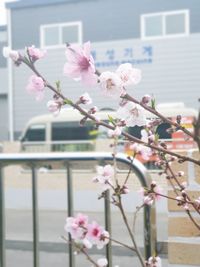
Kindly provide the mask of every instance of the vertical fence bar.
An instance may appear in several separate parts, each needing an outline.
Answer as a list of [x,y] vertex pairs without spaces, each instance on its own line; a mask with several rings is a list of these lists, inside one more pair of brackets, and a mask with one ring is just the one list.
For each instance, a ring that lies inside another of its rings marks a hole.
[[[104,199],[104,210],[105,216],[104,214],[105,220],[105,229],[109,232],[110,236],[112,234],[111,231],[112,227],[111,226],[111,216],[110,199],[110,192],[108,189],[106,192],[106,195]],[[111,240],[106,246],[106,257],[108,261],[108,267],[112,267],[112,245]]]
[[[67,199],[68,215],[69,217],[73,216],[73,187],[71,171],[70,163],[68,162],[66,163],[67,173]],[[69,251],[68,249],[69,255],[69,267],[74,267],[75,265],[75,260],[73,252],[72,240],[70,235],[68,235],[69,241],[69,247],[68,245]]]
[[37,171],[35,166],[33,165],[31,166],[32,180],[32,213],[33,231],[33,267],[39,267],[39,229],[38,212],[38,207],[37,188]]
[[0,267],[5,267],[6,263],[5,262],[5,214],[4,197],[4,186],[3,169],[1,165],[0,166]]

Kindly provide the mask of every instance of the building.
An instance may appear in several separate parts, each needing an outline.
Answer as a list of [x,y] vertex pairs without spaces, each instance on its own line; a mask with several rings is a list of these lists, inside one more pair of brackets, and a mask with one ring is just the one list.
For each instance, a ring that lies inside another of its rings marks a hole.
[[[4,140],[8,139],[8,83],[7,64],[6,60],[2,55],[2,53],[0,53],[0,140]],[[7,27],[5,26],[0,26],[0,51],[2,51],[2,49],[6,44],[7,46]]]
[[[137,87],[129,89],[131,93],[139,99],[145,94],[153,94],[158,102],[183,102],[188,106],[198,108],[198,101],[200,89],[200,77],[199,73],[200,65],[200,0],[176,0],[172,1],[160,0],[78,0],[23,0],[6,4],[8,12],[8,44],[13,48],[21,51],[27,46],[33,45],[48,49],[48,56],[36,64],[41,71],[52,83],[60,79],[63,93],[74,100],[87,90],[93,98],[95,103],[98,107],[117,107],[114,99],[105,99],[100,93],[98,89],[89,89],[63,76],[63,66],[65,62],[65,42],[84,42],[88,40],[92,42],[93,52],[97,68],[101,70],[114,69],[123,62],[130,62],[143,70],[143,80]],[[9,74],[6,81],[6,61],[0,57],[0,80],[3,85],[0,89],[0,116],[5,113],[7,106],[9,111],[9,125],[7,118],[2,120],[7,125],[0,123],[0,139],[5,139],[9,134],[10,138],[18,138],[27,120],[36,115],[47,112],[46,105],[46,100],[52,97],[50,91],[43,102],[36,102],[33,97],[26,93],[25,88],[31,72],[22,65],[18,68],[7,64],[7,69]]]

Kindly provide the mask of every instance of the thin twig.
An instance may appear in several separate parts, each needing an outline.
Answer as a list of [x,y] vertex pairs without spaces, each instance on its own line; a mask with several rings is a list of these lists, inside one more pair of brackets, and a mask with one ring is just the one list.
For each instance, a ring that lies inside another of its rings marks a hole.
[[145,267],[145,263],[141,254],[141,252],[140,252],[136,242],[133,234],[130,227],[125,214],[122,204],[121,197],[120,195],[118,196],[119,202],[119,206],[118,206],[121,212],[123,220],[125,224],[129,234],[134,246],[135,250],[136,253],[142,266]]
[[[42,78],[48,88],[51,90],[67,103],[70,103],[71,106],[76,109],[82,114],[90,119],[96,123],[96,124],[101,125],[109,129],[114,130],[115,128],[114,126],[110,125],[109,124],[102,121],[96,121],[96,118],[78,105],[74,103],[69,99],[65,97],[62,93],[57,91],[55,87],[50,84],[47,80],[45,80],[43,76],[38,72],[33,64],[34,63],[27,62],[27,60],[23,59],[22,58],[22,62],[28,66],[36,75]],[[153,145],[147,143],[131,135],[126,132],[122,132],[122,135],[130,141],[138,143],[151,148],[151,149],[171,155],[176,157],[184,161],[189,161],[200,166],[200,161],[198,160],[196,160],[190,157],[183,156],[174,152],[166,150],[166,149]]]
[[181,130],[186,134],[192,138],[200,141],[199,137],[197,137],[189,131],[184,127],[177,123],[172,121],[172,120],[169,119],[164,116],[156,110],[148,106],[137,100],[128,94],[126,94],[126,95],[122,97],[141,106],[146,110],[155,115],[161,119],[165,122],[170,123],[168,124],[172,125]]

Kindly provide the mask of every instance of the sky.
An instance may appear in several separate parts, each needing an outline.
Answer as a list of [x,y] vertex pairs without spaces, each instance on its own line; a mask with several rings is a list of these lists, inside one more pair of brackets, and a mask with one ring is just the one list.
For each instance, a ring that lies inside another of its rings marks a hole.
[[15,0],[0,0],[0,25],[5,25],[6,23],[6,12],[4,6],[4,4],[7,2],[11,2]]

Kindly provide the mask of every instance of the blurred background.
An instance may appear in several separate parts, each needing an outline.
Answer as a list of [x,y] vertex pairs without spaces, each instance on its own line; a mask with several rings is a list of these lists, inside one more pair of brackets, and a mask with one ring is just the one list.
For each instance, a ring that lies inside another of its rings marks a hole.
[[[128,92],[139,100],[147,93],[156,99],[156,104],[163,104],[161,109],[166,116],[176,120],[176,115],[182,114],[185,127],[191,130],[193,120],[196,116],[199,107],[200,87],[200,0],[194,0],[77,0],[26,0],[6,1],[0,0],[0,52],[5,45],[24,54],[25,47],[33,45],[39,48],[47,50],[47,56],[35,63],[39,70],[53,85],[59,79],[63,94],[75,101],[87,91],[93,99],[94,104],[100,109],[115,110],[118,104],[115,100],[103,97],[99,88],[87,88],[63,75],[63,67],[66,61],[65,54],[66,43],[76,43],[81,44],[91,40],[92,52],[97,69],[101,71],[116,70],[120,64],[128,62],[142,70],[142,82],[136,86],[128,88]],[[27,94],[26,87],[31,71],[24,66],[16,67],[0,53],[0,152],[34,152],[98,150],[103,151],[111,151],[109,143],[102,139],[94,143],[89,133],[90,128],[83,130],[78,123],[80,119],[74,112],[69,115],[63,113],[57,119],[51,115],[35,118],[35,116],[48,113],[46,102],[52,98],[52,93],[47,91],[43,102],[37,102],[32,95]],[[38,193],[40,248],[41,266],[67,266],[68,262],[65,244],[60,237],[63,233],[63,227],[67,212],[67,190],[66,169],[52,170],[50,165],[38,171]],[[6,243],[7,249],[6,254],[7,266],[32,266],[32,193],[31,171],[18,166],[12,166],[5,170]],[[187,229],[188,222],[183,212],[174,204],[169,205],[164,198],[157,206],[157,228],[159,245],[158,250],[163,255],[163,266],[200,266],[200,256],[197,252],[199,239],[198,234],[194,229]],[[95,165],[90,172],[73,172],[75,211],[89,212],[93,218],[103,223],[103,203],[96,200],[99,189],[90,183],[95,171]],[[130,183],[131,194],[124,200],[128,218],[132,220],[132,213],[141,202],[137,192],[141,186],[134,177]],[[194,143],[180,135],[170,136],[165,134],[162,138],[172,140],[170,149],[180,149],[184,155],[193,155],[189,149],[194,149]],[[116,245],[113,249],[114,264],[130,267],[130,262],[137,263],[128,253],[121,252]],[[195,175],[195,170],[190,164],[184,163],[184,170],[186,174],[185,180],[197,191],[200,182]],[[113,232],[118,237],[129,242],[124,235],[119,213],[114,209],[112,220]],[[169,190],[165,177],[158,175],[159,171],[150,169],[148,174],[164,188],[164,194]],[[144,235],[142,215],[140,213],[136,227],[139,246],[143,246]],[[89,266],[82,257],[77,259],[77,266]],[[168,247],[169,235],[176,239]],[[99,256],[100,252],[93,251],[94,256]],[[165,133],[169,125],[164,125]],[[80,146],[78,138],[84,143]],[[18,141],[21,136],[23,145]],[[193,239],[187,239],[190,233]],[[98,144],[99,149],[93,148]],[[177,235],[176,229],[181,230]]]
[[[114,100],[102,98],[99,88],[91,89],[86,88],[63,75],[63,68],[65,61],[65,43],[82,43],[90,40],[92,44],[92,53],[96,63],[96,67],[101,71],[110,70],[115,70],[121,63],[128,62],[141,69],[143,74],[142,82],[134,88],[130,88],[129,92],[139,99],[145,94],[154,95],[157,103],[170,102],[183,102],[186,106],[198,108],[200,80],[199,70],[200,66],[200,25],[199,21],[200,5],[198,0],[176,0],[172,1],[158,0],[143,0],[139,1],[129,0],[79,0],[31,0],[1,1],[0,51],[4,45],[23,52],[26,46],[34,45],[48,50],[48,56],[37,63],[39,69],[53,84],[59,79],[64,94],[74,100],[87,90],[94,99],[94,103],[100,108],[116,108],[117,104]],[[25,89],[30,73],[24,66],[16,67],[8,63],[6,59],[0,53],[0,140],[17,139],[20,135],[25,125],[30,118],[36,115],[47,113],[46,103],[51,97],[51,93],[47,93],[42,103],[36,101],[26,93]],[[3,2],[6,2],[6,9],[4,14],[2,10]]]

